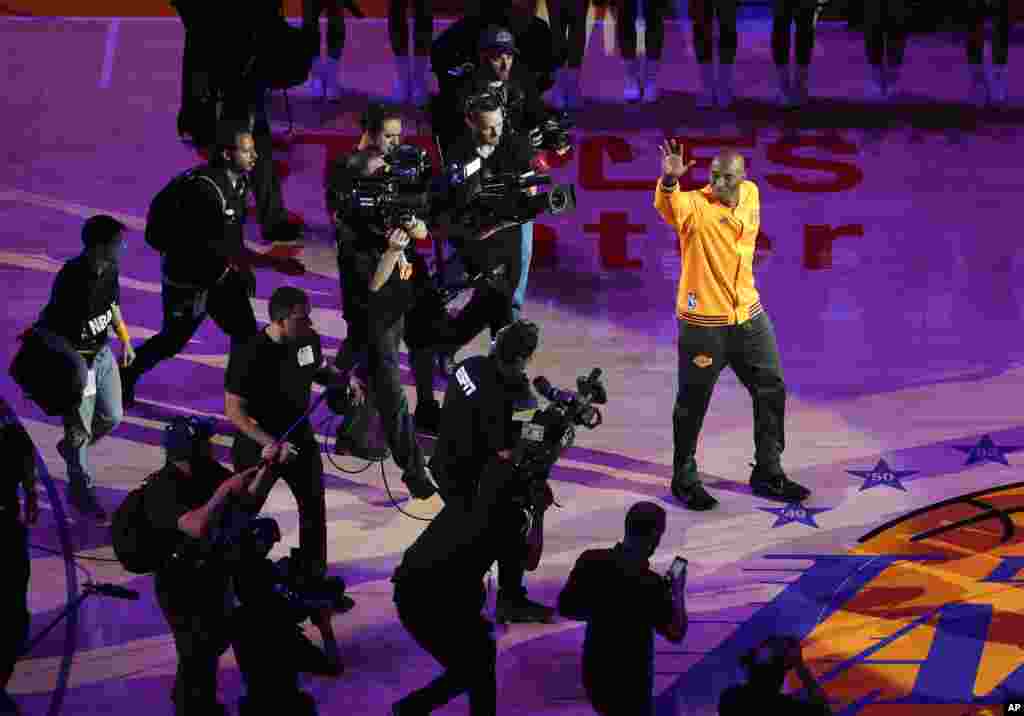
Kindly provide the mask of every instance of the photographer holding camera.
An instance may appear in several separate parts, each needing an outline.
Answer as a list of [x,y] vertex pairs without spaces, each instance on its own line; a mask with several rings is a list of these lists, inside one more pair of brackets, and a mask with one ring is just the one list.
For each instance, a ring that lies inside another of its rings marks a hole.
[[[516,61],[519,53],[516,47],[514,35],[506,28],[494,25],[487,27],[479,41],[479,66],[466,76],[457,91],[456,108],[464,108],[472,97],[487,92],[498,98],[504,113],[503,132],[528,137],[533,149],[549,148],[561,154],[569,150],[569,136],[560,127],[558,119],[552,116],[542,102],[535,77],[522,63]],[[521,267],[514,296],[514,316],[519,317],[525,296],[533,245],[533,220],[520,224]]]
[[[468,690],[471,716],[494,716],[496,709],[496,649],[492,625],[481,613],[487,599],[483,579],[493,563],[498,559],[503,593],[499,595],[499,608],[510,621],[547,621],[552,611],[528,601],[520,585],[524,567],[534,569],[540,557],[543,512],[551,504],[545,481],[529,481],[514,462],[514,437],[511,432],[513,398],[525,379],[522,372],[537,346],[537,328],[521,320],[501,331],[492,356],[471,358],[460,365],[448,387],[443,410],[442,433],[434,456],[445,506],[409,548],[393,576],[395,602],[401,623],[416,641],[446,669],[440,677],[394,704],[392,711],[396,716],[428,713]],[[444,585],[444,599],[438,599],[438,585]],[[525,519],[527,505],[535,518]]]
[[[436,430],[440,408],[433,394],[433,354],[406,334],[406,325],[413,326],[432,319],[415,317],[432,291],[426,264],[416,251],[414,241],[427,237],[427,224],[411,210],[403,209],[394,214],[389,207],[381,207],[384,213],[369,217],[358,214],[346,199],[360,182],[372,183],[387,179],[392,169],[387,160],[401,145],[401,117],[388,107],[371,106],[363,117],[365,147],[333,166],[328,183],[328,204],[337,226],[338,263],[344,315],[348,327],[344,346],[335,363],[342,372],[354,371],[368,378],[370,400],[379,412],[386,439],[397,466],[403,470],[403,480],[415,499],[428,499],[435,491],[418,442],[400,376],[399,347],[403,338],[409,346],[411,363],[416,377],[417,398],[416,421]],[[426,182],[430,177],[416,177],[416,183]]]
[[50,299],[32,330],[48,348],[68,357],[77,374],[78,394],[68,402],[74,405],[63,415],[64,437],[57,443],[57,451],[66,463],[69,481],[68,498],[71,506],[103,523],[107,518],[106,511],[96,498],[94,486],[95,477],[88,463],[88,449],[112,431],[121,421],[123,414],[118,365],[108,344],[111,327],[116,332],[123,346],[122,366],[127,369],[136,357],[120,309],[119,260],[125,226],[109,215],[97,215],[87,219],[82,228],[83,253],[65,263],[54,279]]
[[297,660],[280,660],[279,644],[270,639],[271,626],[289,622],[286,614],[262,613],[261,640],[268,643],[256,643],[240,622],[239,610],[235,607],[236,582],[255,558],[245,553],[241,544],[227,537],[234,522],[245,522],[257,513],[272,486],[271,465],[288,457],[283,444],[272,444],[261,450],[261,463],[234,475],[213,459],[211,438],[215,427],[213,418],[175,417],[165,430],[163,444],[168,462],[147,480],[144,504],[147,519],[173,547],[172,555],[155,571],[154,586],[158,602],[171,629],[179,661],[172,696],[178,716],[217,715],[228,713],[216,700],[218,660],[232,643],[247,686],[248,701],[259,699],[263,704],[300,709],[298,713],[314,713],[308,697],[297,689]]
[[[447,508],[454,508],[467,515],[472,514],[490,476],[489,468],[495,460],[509,462],[518,437],[514,431],[513,417],[515,406],[530,389],[524,370],[537,348],[539,333],[535,324],[521,320],[510,324],[498,332],[489,355],[469,358],[458,365],[446,391],[442,413],[441,430],[431,462],[438,488]],[[498,549],[494,556],[499,564],[496,617],[499,622],[550,622],[553,609],[527,599],[523,581],[527,567],[536,568],[536,560],[526,557],[540,546],[531,540],[542,540],[542,518],[535,521],[528,539],[511,530],[504,533],[496,545]]]
[[244,230],[250,174],[257,158],[253,136],[245,122],[222,121],[218,126],[217,150],[208,163],[173,181],[154,198],[147,218],[146,241],[161,251],[163,321],[160,332],[148,339],[139,347],[134,365],[122,372],[122,391],[126,405],[133,406],[136,386],[140,377],[161,362],[178,354],[188,343],[208,314],[230,339],[233,347],[257,333],[258,327],[250,299],[255,293],[254,254],[244,246]]
[[[522,259],[521,220],[498,217],[497,223],[486,225],[474,220],[470,226],[453,221],[454,209],[463,207],[446,207],[438,214],[439,221],[469,276],[487,276],[486,281],[478,284],[472,298],[456,320],[455,338],[450,347],[454,352],[474,338],[485,326],[489,326],[492,338],[503,327],[515,319],[515,292],[521,276]],[[449,166],[462,166],[466,183],[472,181],[483,182],[500,175],[518,177],[530,171],[534,153],[528,139],[520,135],[510,135],[505,132],[505,113],[498,98],[486,92],[470,99],[465,110],[465,129],[446,159]],[[481,207],[469,206],[470,219],[477,219],[471,214],[480,211]],[[530,187],[526,193],[536,193],[536,187]]]
[[[4,626],[0,628],[0,714],[18,714],[17,706],[5,689],[13,674],[15,662],[21,654],[29,632],[30,614],[28,607],[28,590],[30,574],[30,562],[28,550],[28,527],[37,523],[39,512],[36,484],[35,448],[31,438],[4,398],[0,397],[0,450],[9,462],[10,468],[0,487],[0,550],[6,559],[2,560],[8,575],[0,592],[0,614],[4,614]],[[18,497],[19,484],[24,494],[23,516]]]
[[558,600],[559,612],[567,618],[587,621],[583,653],[583,681],[588,698],[596,711],[605,716],[654,716],[654,630],[673,643],[681,643],[687,631],[688,621],[685,605],[685,561],[678,557],[668,575],[662,576],[651,570],[648,561],[657,549],[666,528],[666,511],[653,502],[639,502],[632,506],[626,515],[624,540],[611,549],[588,550],[579,557]]

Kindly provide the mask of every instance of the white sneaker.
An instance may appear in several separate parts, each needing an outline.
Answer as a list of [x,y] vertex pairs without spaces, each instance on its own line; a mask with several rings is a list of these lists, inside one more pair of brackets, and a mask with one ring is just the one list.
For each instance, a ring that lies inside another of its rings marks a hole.
[[886,72],[885,79],[885,90],[886,96],[889,101],[903,99],[903,92],[901,84],[901,68],[888,67]]
[[731,64],[720,64],[718,70],[718,83],[716,91],[716,100],[720,109],[727,109],[731,107],[734,99],[733,88],[733,70],[734,66]]
[[642,65],[640,59],[634,59],[624,61],[625,69],[625,85],[623,94],[624,100],[628,103],[634,103],[640,101],[642,94],[641,87]]
[[394,82],[390,99],[394,104],[405,104],[409,99],[409,85],[408,87],[410,60],[409,56],[395,56],[395,61],[396,77]]
[[550,103],[553,108],[559,111],[565,110],[568,104],[566,87],[568,70],[565,68],[559,68],[555,74],[555,79],[553,87],[549,90],[550,94]]
[[970,104],[979,109],[986,107],[990,101],[990,92],[986,76],[984,64],[968,64],[970,87],[968,95],[968,99]]
[[994,65],[991,67],[990,104],[997,107],[1005,107],[1008,103],[1007,65]]
[[710,109],[716,104],[716,94],[715,90],[716,80],[715,67],[713,63],[699,64],[701,78],[702,90],[696,95],[696,106],[700,109]]
[[654,103],[658,101],[660,95],[657,81],[657,77],[660,66],[660,61],[648,59],[645,64],[644,73],[645,80],[644,84],[642,101],[645,103]]
[[776,65],[778,81],[778,88],[776,96],[776,101],[779,106],[783,108],[789,108],[793,107],[795,103],[792,93],[792,83],[790,67],[787,63],[786,65]]
[[410,59],[409,82],[409,91],[411,103],[415,106],[420,107],[426,104],[428,99],[427,76],[429,56],[414,55]]
[[566,68],[565,73],[564,91],[565,109],[572,111],[579,111],[582,107],[582,97],[580,89],[580,68]]
[[326,58],[318,61],[316,69],[323,94],[328,101],[336,102],[340,99],[341,93],[338,79],[339,61],[332,58]]
[[807,104],[809,100],[809,67],[797,65],[792,88],[792,96],[794,105],[799,107]]
[[885,76],[883,67],[871,65],[871,73],[866,84],[865,91],[866,100],[873,102],[879,102],[884,100],[886,96]]

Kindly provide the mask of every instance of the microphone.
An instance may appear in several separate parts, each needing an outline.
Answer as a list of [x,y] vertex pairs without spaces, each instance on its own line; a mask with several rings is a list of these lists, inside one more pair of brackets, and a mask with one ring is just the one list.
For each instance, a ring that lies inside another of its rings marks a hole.
[[105,596],[121,599],[133,600],[137,600],[141,597],[138,591],[130,589],[117,585],[106,583],[90,583],[84,585],[88,591]]

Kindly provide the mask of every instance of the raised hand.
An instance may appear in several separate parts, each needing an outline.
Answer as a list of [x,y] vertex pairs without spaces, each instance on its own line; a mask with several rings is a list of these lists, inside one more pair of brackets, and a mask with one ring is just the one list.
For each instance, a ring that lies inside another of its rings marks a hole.
[[679,178],[686,174],[687,172],[696,162],[695,159],[685,163],[682,156],[682,149],[677,140],[666,140],[660,147],[663,158],[663,163],[662,172],[665,177]]

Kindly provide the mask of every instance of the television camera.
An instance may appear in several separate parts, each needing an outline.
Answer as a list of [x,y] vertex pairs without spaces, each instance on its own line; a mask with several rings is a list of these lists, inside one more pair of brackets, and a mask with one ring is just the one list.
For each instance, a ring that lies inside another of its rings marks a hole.
[[522,505],[530,519],[548,506],[543,501],[551,499],[547,481],[551,469],[564,451],[574,444],[576,426],[594,429],[603,422],[602,412],[595,406],[607,403],[606,390],[600,379],[602,369],[596,368],[587,376],[577,378],[577,392],[557,389],[544,377],[534,378],[533,386],[549,403],[544,409],[535,411],[528,421],[520,422],[520,435],[512,454],[513,466],[527,486]]
[[429,155],[424,149],[411,145],[400,145],[383,157],[387,166],[382,172],[367,176],[359,174],[344,186],[331,187],[341,215],[347,218],[353,218],[381,228],[386,231],[406,224],[414,216],[427,217],[431,206],[431,187],[432,165]]

